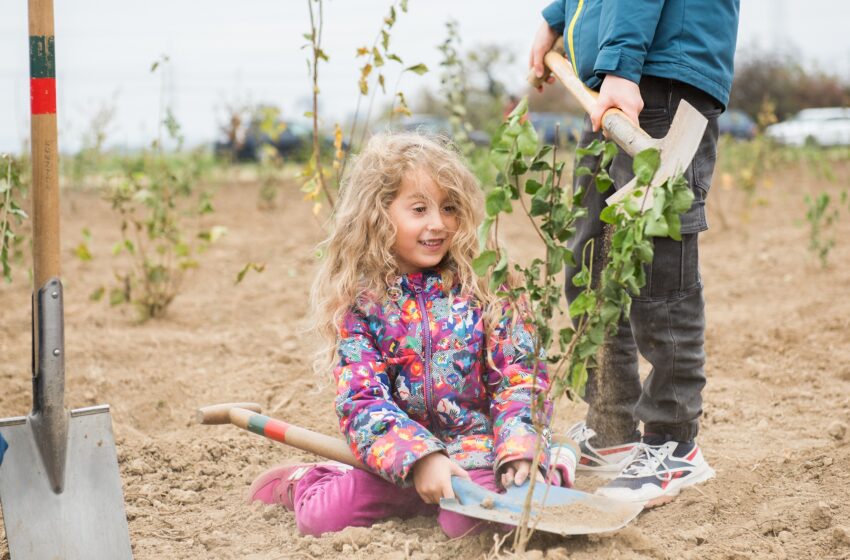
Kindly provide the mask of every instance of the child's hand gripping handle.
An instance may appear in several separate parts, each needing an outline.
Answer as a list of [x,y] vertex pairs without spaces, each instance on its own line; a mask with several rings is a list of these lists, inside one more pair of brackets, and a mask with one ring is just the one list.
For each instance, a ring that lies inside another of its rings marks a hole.
[[201,424],[224,424],[229,423],[257,434],[308,452],[364,470],[369,470],[354,457],[344,441],[281,421],[261,414],[261,405],[254,403],[227,403],[200,408],[196,414],[196,421]]
[[[626,152],[633,157],[638,153],[646,149],[657,146],[658,141],[652,138],[638,126],[626,117],[624,113],[618,109],[610,109],[602,116],[602,127],[605,133]],[[597,93],[587,87],[578,79],[570,63],[564,56],[563,38],[559,38],[553,47],[544,57],[544,62],[548,71],[555,75],[582,106],[587,113],[592,113],[596,105]],[[538,79],[533,70],[529,73],[528,82],[535,87],[542,86],[547,76]]]

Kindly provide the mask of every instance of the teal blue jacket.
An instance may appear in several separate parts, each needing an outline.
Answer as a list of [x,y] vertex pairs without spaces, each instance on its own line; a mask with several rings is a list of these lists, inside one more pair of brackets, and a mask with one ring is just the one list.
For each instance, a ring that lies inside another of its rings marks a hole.
[[543,16],[551,28],[564,35],[567,53],[578,76],[591,88],[598,89],[605,74],[613,74],[639,83],[642,74],[678,80],[692,85],[709,94],[726,106],[732,84],[734,51],[736,46],[740,0],[556,0],[543,10]]

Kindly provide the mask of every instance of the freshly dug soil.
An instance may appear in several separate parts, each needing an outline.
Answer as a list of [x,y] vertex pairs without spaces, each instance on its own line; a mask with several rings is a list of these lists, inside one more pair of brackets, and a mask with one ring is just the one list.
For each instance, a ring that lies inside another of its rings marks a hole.
[[[210,222],[228,227],[227,235],[200,257],[200,268],[190,273],[164,319],[137,324],[132,310],[89,300],[92,291],[113,281],[113,268],[121,261],[109,251],[119,237],[119,219],[96,193],[64,190],[62,206],[63,266],[68,406],[110,403],[134,553],[137,559],[236,559],[321,558],[370,559],[480,558],[493,550],[494,534],[447,540],[433,519],[393,520],[320,538],[300,537],[292,514],[278,507],[245,504],[246,489],[254,477],[275,463],[314,460],[306,454],[229,426],[198,426],[192,421],[196,407],[225,401],[257,401],[272,415],[329,434],[337,434],[332,385],[309,371],[311,341],[300,333],[307,311],[307,293],[316,265],[313,248],[322,237],[321,227],[294,183],[286,185],[278,209],[257,210],[258,182],[232,180],[220,190]],[[803,194],[825,189],[836,195],[848,182],[850,166],[842,166],[835,183],[821,183],[801,170],[778,173],[763,203],[745,207],[745,197],[716,186],[711,195],[713,229],[702,236],[702,273],[706,287],[708,375],[700,444],[718,477],[683,493],[670,504],[643,513],[629,527],[614,534],[566,538],[537,534],[527,558],[712,559],[849,558],[850,550],[850,274],[850,209],[843,210],[828,268],[822,269],[809,252]],[[25,414],[31,405],[30,360],[30,285],[20,268],[13,284],[0,286],[0,418]],[[515,219],[501,228],[515,255],[532,256],[540,249],[530,228]],[[584,404],[561,402],[555,427],[562,430],[584,415]],[[93,260],[85,263],[71,256],[85,226],[91,231]],[[247,261],[267,264],[264,273],[250,272],[239,286],[234,278]],[[0,560],[8,557],[5,535],[0,529]],[[592,489],[600,481],[579,477],[580,488]]]

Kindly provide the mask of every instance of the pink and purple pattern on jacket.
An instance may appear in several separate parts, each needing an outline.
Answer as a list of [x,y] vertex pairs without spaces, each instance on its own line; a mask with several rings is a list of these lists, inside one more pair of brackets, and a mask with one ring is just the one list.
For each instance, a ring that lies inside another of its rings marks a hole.
[[[337,383],[336,407],[341,429],[356,456],[381,477],[401,485],[409,484],[408,476],[415,461],[431,453],[444,450],[465,469],[497,467],[508,461],[532,458],[537,438],[531,419],[532,393],[544,392],[549,383],[542,360],[536,381],[533,372],[533,333],[520,321],[513,321],[507,303],[488,341],[485,335],[481,309],[474,298],[461,295],[457,286],[446,292],[437,270],[403,276],[401,283],[402,296],[397,301],[361,302],[344,316],[338,347],[340,362],[334,373]],[[552,411],[547,400],[543,419],[547,424]],[[548,447],[544,447],[540,466],[546,465]],[[486,356],[489,347],[494,367],[489,366]]]

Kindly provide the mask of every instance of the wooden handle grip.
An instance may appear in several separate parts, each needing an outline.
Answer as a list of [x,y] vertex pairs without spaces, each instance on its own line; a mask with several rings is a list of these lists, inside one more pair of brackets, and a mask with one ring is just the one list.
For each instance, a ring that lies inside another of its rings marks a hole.
[[[658,142],[627,118],[621,110],[613,108],[605,112],[602,119],[602,127],[608,136],[632,157],[645,149],[657,146]],[[569,61],[556,48],[545,55],[544,62],[547,69],[551,71],[581,105],[587,113],[592,113],[596,107],[597,93],[584,85],[576,75]],[[536,87],[542,84],[546,77],[538,79],[532,72],[529,76],[529,82]]]
[[340,439],[316,432],[273,418],[260,414],[261,406],[255,403],[226,403],[200,408],[196,414],[196,420],[202,424],[222,424],[229,423],[251,432],[302,450],[310,452],[324,458],[340,462],[364,470],[370,470],[355,458],[345,442]]
[[197,410],[195,415],[195,419],[198,423],[208,425],[217,425],[231,423],[230,410],[234,408],[239,408],[248,410],[255,413],[262,413],[262,406],[256,403],[240,402],[242,403],[225,403],[203,407]]
[[57,130],[54,39],[53,0],[28,0],[30,53],[32,184],[33,264],[35,291],[45,285],[51,278],[60,276],[58,136]]

